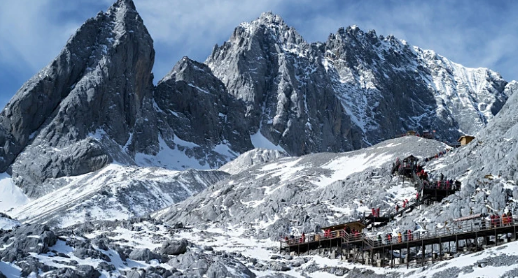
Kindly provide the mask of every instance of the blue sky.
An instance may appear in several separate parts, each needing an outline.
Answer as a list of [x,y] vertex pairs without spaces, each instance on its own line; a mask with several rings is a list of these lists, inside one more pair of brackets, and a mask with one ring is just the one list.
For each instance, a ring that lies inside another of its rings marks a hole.
[[[163,77],[183,55],[199,61],[204,61],[216,43],[221,44],[230,37],[234,28],[241,22],[255,20],[262,12],[271,11],[283,17],[286,23],[294,27],[308,42],[325,41],[330,33],[335,33],[339,27],[356,25],[365,31],[375,29],[378,35],[392,35],[425,49],[431,49],[453,61],[469,67],[486,67],[498,72],[507,80],[518,80],[518,1],[508,0],[462,0],[452,1],[436,0],[432,1],[416,0],[401,1],[389,0],[260,0],[220,0],[216,1],[198,0],[133,0],[154,40],[156,53],[154,72],[155,83]],[[67,40],[85,20],[108,8],[116,0],[0,0],[0,107],[4,107],[7,102],[28,79],[52,61],[64,46]]]

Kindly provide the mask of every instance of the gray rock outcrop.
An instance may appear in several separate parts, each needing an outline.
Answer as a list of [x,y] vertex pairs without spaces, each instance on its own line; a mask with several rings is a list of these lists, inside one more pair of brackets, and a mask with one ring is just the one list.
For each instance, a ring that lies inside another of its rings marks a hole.
[[159,251],[160,254],[169,255],[179,255],[184,253],[187,251],[188,241],[184,239],[177,241],[165,241],[162,245]]
[[0,251],[0,258],[5,261],[11,262],[16,261],[24,257],[24,253],[33,252],[39,254],[48,252],[50,247],[56,244],[57,240],[57,236],[50,230],[48,226],[42,225],[24,225],[2,236],[5,240],[0,243],[9,245],[11,248]]
[[148,248],[138,248],[134,250],[129,254],[128,258],[133,260],[142,261],[148,262],[152,260],[161,260],[162,256],[149,250]]

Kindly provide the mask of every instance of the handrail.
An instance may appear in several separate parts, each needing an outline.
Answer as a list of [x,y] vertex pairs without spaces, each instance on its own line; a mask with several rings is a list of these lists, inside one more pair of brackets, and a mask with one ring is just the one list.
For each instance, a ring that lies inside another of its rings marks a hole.
[[[335,238],[343,238],[346,242],[363,241],[372,248],[391,245],[406,242],[419,241],[453,235],[456,235],[481,231],[486,231],[504,227],[518,226],[518,221],[511,217],[500,218],[497,220],[494,219],[490,220],[484,219],[479,223],[475,224],[466,222],[460,223],[453,223],[450,225],[437,229],[432,233],[427,231],[424,235],[419,231],[414,231],[409,234],[406,232],[402,233],[400,238],[399,235],[392,235],[389,242],[385,236],[383,239],[365,235],[361,233],[353,234],[349,234],[344,231],[333,231],[327,236],[323,234],[315,234],[304,237],[304,242],[301,236],[291,238],[287,241],[281,239],[281,249],[283,245],[297,245],[303,243],[309,243],[324,240],[329,240]],[[309,241],[310,237],[316,239],[318,235],[318,240]]]

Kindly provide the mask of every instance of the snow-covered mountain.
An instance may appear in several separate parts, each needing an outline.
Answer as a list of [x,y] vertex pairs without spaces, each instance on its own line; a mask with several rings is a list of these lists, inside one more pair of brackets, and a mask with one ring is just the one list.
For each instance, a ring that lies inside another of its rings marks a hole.
[[124,165],[147,167],[152,166],[175,170],[216,168],[255,147],[276,148],[292,156],[327,151],[348,151],[375,144],[410,130],[434,129],[441,140],[455,141],[460,134],[474,134],[488,123],[504,104],[508,96],[518,85],[514,82],[508,83],[496,73],[487,69],[470,69],[454,63],[437,54],[414,47],[391,36],[379,36],[373,31],[365,33],[357,27],[341,28],[324,43],[308,43],[276,14],[264,13],[257,20],[239,25],[228,41],[215,48],[204,64],[184,58],[154,87],[151,70],[154,62],[153,42],[132,0],[118,0],[112,7],[89,20],[71,37],[58,57],[27,82],[15,95],[0,114],[0,171],[9,173],[15,183],[31,198],[40,197],[47,189],[39,187],[50,179],[87,174],[100,169],[113,162]]
[[340,28],[336,34],[331,34],[325,43],[308,43],[278,16],[271,13],[264,13],[255,21],[242,24],[236,28],[231,38],[221,46],[216,46],[206,62],[234,96],[245,101],[252,112],[248,117],[252,120],[251,124],[272,141],[281,145],[290,153],[301,154],[322,151],[343,151],[378,143],[410,130],[436,130],[435,135],[443,141],[455,142],[461,134],[474,134],[488,123],[505,102],[511,88],[499,74],[487,69],[473,69],[454,63],[430,50],[423,50],[391,36],[378,36],[374,31],[364,32],[357,27]]
[[154,62],[153,42],[132,0],[118,0],[112,7],[89,20],[72,36],[59,56],[23,86],[0,113],[0,206],[0,218],[0,276],[87,277],[322,277],[333,275],[384,277],[458,276],[467,275],[483,264],[499,270],[503,276],[517,273],[514,242],[499,250],[464,256],[419,272],[371,268],[315,256],[277,257],[279,236],[315,231],[315,227],[355,220],[374,206],[390,212],[396,203],[416,195],[412,182],[391,176],[390,169],[396,158],[412,154],[422,159],[449,148],[442,142],[411,136],[392,139],[407,130],[434,130],[438,140],[453,142],[462,134],[476,134],[476,140],[424,165],[432,176],[444,175],[462,181],[462,190],[437,203],[414,209],[374,233],[394,232],[416,228],[431,232],[456,218],[475,213],[500,213],[517,208],[518,190],[516,113],[518,82],[507,82],[492,70],[465,68],[429,50],[423,50],[391,36],[385,37],[353,27],[341,28],[325,42],[309,43],[277,15],[265,12],[257,20],[239,25],[226,43],[215,48],[204,64],[185,57],[154,87],[151,70]]

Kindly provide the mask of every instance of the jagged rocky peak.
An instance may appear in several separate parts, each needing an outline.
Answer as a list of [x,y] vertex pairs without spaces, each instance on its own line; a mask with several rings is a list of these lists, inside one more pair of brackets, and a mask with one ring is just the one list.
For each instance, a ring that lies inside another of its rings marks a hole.
[[343,104],[353,114],[353,118],[366,133],[368,142],[373,143],[410,130],[436,130],[438,139],[454,143],[461,134],[473,134],[485,126],[500,109],[507,98],[505,91],[506,82],[499,74],[488,69],[473,69],[454,63],[431,50],[423,50],[393,36],[377,36],[373,31],[366,33],[356,26],[345,28],[340,28],[336,34],[331,34],[323,47],[324,63],[330,75],[336,74],[333,85]]
[[[214,78],[210,69],[208,66],[202,63],[195,61],[191,59],[186,56],[184,56],[163,79],[159,81],[159,84],[168,80],[173,79],[176,81],[182,80],[190,84],[197,81],[198,75],[204,75],[206,78],[211,76]],[[218,88],[219,91],[224,88]],[[211,93],[211,91],[207,91],[207,93]]]
[[86,21],[68,41],[65,47],[53,61],[23,85],[7,105],[0,115],[0,143],[6,147],[0,149],[0,172],[10,168],[17,185],[25,186],[27,192],[32,192],[26,186],[39,184],[46,179],[86,173],[100,168],[113,160],[113,144],[125,146],[125,150],[130,153],[140,150],[146,152],[152,151],[154,139],[150,135],[140,132],[145,121],[147,130],[154,125],[153,115],[149,114],[152,108],[152,69],[154,61],[153,41],[130,0],[118,0],[108,11]]
[[207,62],[210,67],[210,60],[217,60],[219,55],[223,54],[230,48],[237,50],[244,48],[253,51],[258,51],[260,47],[264,46],[270,48],[265,43],[277,45],[277,50],[273,49],[273,53],[277,52],[281,49],[302,53],[308,51],[309,46],[300,34],[292,27],[287,25],[281,17],[270,12],[261,14],[258,19],[250,22],[244,22],[236,27],[229,40],[224,45],[220,47],[216,45]]
[[292,27],[287,25],[281,17],[271,12],[261,13],[261,15],[259,18],[251,22],[244,22],[239,25],[235,30],[233,34],[233,38],[242,37],[244,33],[248,35],[254,35],[254,33],[263,32],[267,31],[269,34],[273,35],[276,41],[282,45],[295,44],[305,44],[306,42],[298,32]]
[[329,79],[321,62],[321,55],[292,28],[287,26],[279,17],[267,12],[255,21],[241,24],[231,38],[220,47],[216,47],[206,63],[217,77],[224,83],[229,93],[247,104],[247,117],[251,124],[250,129],[254,134],[258,131],[275,145],[281,145],[291,156],[320,151],[339,151],[350,150],[360,146],[359,131],[351,122],[329,84]]
[[[161,136],[170,147],[175,147],[175,137],[183,141],[194,143],[189,152],[204,165],[208,165],[212,168],[218,167],[234,158],[239,154],[253,148],[248,131],[248,123],[245,117],[246,109],[244,103],[228,93],[223,83],[213,75],[208,66],[192,60],[184,56],[158,84],[154,92],[154,96],[160,120],[158,122]],[[227,147],[229,151],[224,151]]]

